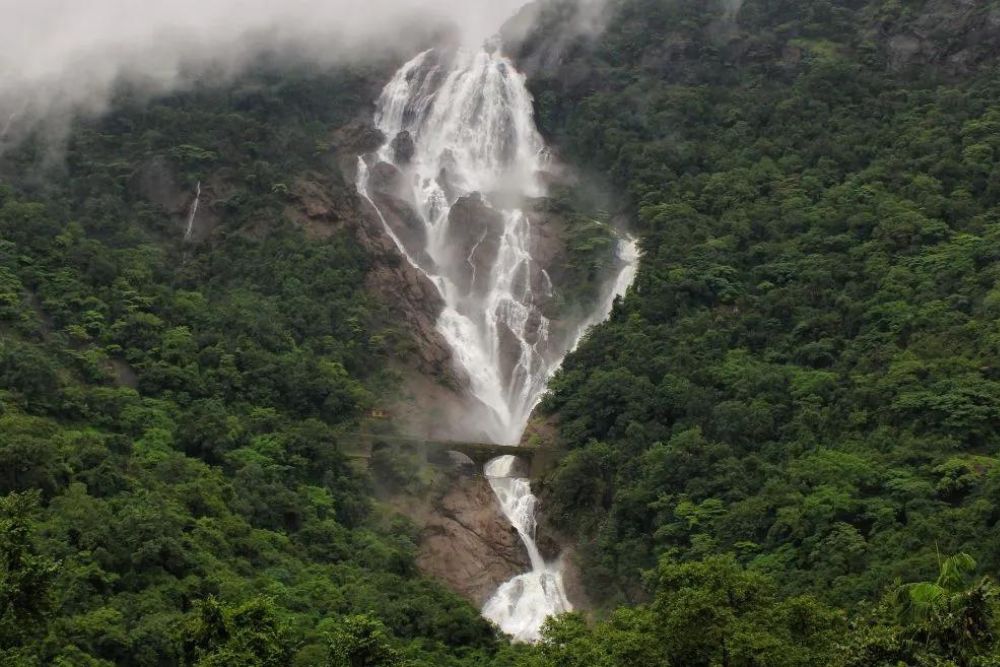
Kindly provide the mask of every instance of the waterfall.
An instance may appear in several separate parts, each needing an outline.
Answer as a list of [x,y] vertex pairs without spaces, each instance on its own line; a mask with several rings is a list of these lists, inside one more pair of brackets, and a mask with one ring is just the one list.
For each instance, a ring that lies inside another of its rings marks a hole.
[[[358,165],[358,190],[375,208],[384,227],[406,258],[435,284],[446,305],[437,325],[469,380],[471,392],[490,413],[478,424],[485,437],[502,444],[516,444],[551,375],[588,325],[606,317],[616,291],[610,291],[588,319],[564,329],[577,335],[556,335],[541,306],[553,296],[552,280],[532,255],[532,224],[524,202],[547,193],[540,176],[549,164],[549,153],[534,124],[532,100],[522,74],[491,44],[478,51],[425,51],[401,67],[383,90],[376,107],[375,124],[391,141]],[[381,169],[381,179],[399,181],[392,195],[417,213],[421,229],[394,229],[379,204],[373,173]],[[623,289],[631,282],[630,261],[619,251]],[[405,136],[413,148],[401,156],[397,141]]]
[[201,184],[199,180],[196,187],[196,194],[189,211],[185,233],[183,237],[185,241],[190,241],[193,231],[194,225],[200,203],[201,189]]
[[[493,44],[478,51],[425,51],[401,67],[383,90],[376,107],[375,124],[390,141],[376,153],[358,158],[357,187],[405,258],[435,285],[445,305],[436,325],[469,380],[469,390],[489,412],[478,424],[485,436],[500,444],[516,444],[553,373],[589,327],[609,316],[615,297],[625,292],[634,279],[638,258],[637,244],[630,236],[618,240],[616,274],[605,286],[590,314],[560,322],[559,334],[542,308],[553,295],[553,281],[532,254],[532,219],[526,201],[547,194],[541,175],[549,165],[549,153],[534,123],[532,101],[523,77]],[[545,563],[535,543],[535,499],[527,479],[512,476],[516,457],[504,456],[490,462],[484,470],[506,516],[516,528],[530,556],[531,570],[504,583],[488,601],[481,612],[518,640],[536,641],[545,618],[572,609],[564,593],[560,563]]]
[[544,562],[535,542],[535,515],[537,498],[531,493],[529,480],[512,475],[518,458],[511,456],[503,456],[489,462],[485,469],[486,476],[501,505],[504,513],[518,532],[529,554],[531,570],[504,583],[484,605],[482,612],[485,617],[494,622],[505,632],[520,641],[537,641],[540,637],[540,628],[547,617],[572,610],[564,590],[560,565]]

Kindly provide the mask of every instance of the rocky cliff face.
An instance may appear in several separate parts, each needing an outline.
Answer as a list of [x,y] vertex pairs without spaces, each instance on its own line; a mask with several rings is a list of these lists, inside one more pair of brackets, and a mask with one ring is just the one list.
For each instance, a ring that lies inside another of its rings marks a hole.
[[[463,388],[465,379],[456,375],[450,349],[436,329],[436,321],[443,307],[441,296],[423,273],[403,258],[375,209],[353,189],[358,155],[371,155],[387,138],[363,123],[353,123],[331,133],[330,172],[308,171],[290,177],[284,217],[300,227],[310,238],[322,239],[347,229],[371,257],[366,286],[392,308],[394,322],[411,336],[412,348],[400,356],[396,369],[401,377],[398,400],[389,406],[395,426],[408,434],[430,438],[460,437],[468,414],[480,414]],[[530,569],[529,557],[514,527],[509,523],[486,479],[473,468],[459,466],[442,474],[436,495],[392,495],[387,502],[414,521],[420,531],[417,565],[426,575],[434,577],[479,607],[507,580]],[[470,293],[481,293],[499,252],[503,227],[502,215],[485,205],[478,193],[459,199],[445,222],[453,228],[456,274],[450,277]],[[370,169],[369,190],[388,226],[410,252],[417,256],[426,245],[425,231],[403,186],[404,175],[393,165],[376,161]],[[541,300],[552,291],[547,272],[559,275],[559,263],[565,259],[562,221],[539,200],[528,207],[532,231],[532,253],[538,260],[524,277]],[[159,206],[182,225],[190,211],[193,194],[182,188],[168,159],[152,159],[136,177],[134,185],[139,194]],[[226,192],[226,173],[209,175],[201,188],[204,220],[221,221],[213,206],[217,192]],[[408,153],[411,138],[398,136],[393,146],[397,153]],[[265,233],[265,229],[252,223],[237,233]],[[204,226],[196,240],[210,240],[212,227]],[[476,439],[476,424],[467,424],[468,439]],[[575,598],[582,599],[582,589],[574,591]]]
[[395,508],[415,522],[421,532],[417,564],[423,573],[440,581],[477,606],[481,606],[502,583],[531,568],[528,555],[516,531],[506,519],[486,479],[480,475],[468,475],[457,469],[448,473],[443,483],[446,489],[442,495],[433,499],[405,496],[395,498],[392,503]]
[[379,162],[371,168],[370,174],[369,189],[373,200],[389,226],[409,255],[422,266],[429,267],[434,264],[425,251],[427,240],[426,230],[409,195],[410,190],[403,183],[404,176],[397,167],[386,162]]
[[484,295],[489,289],[488,278],[499,254],[503,225],[502,215],[486,205],[477,193],[458,199],[452,207],[447,220],[448,236],[452,242],[447,251],[452,256],[447,263],[450,268],[449,278],[466,294]]
[[[409,335],[411,346],[401,350],[395,366],[400,376],[398,403],[388,406],[396,428],[411,435],[442,438],[441,427],[453,438],[465,415],[477,413],[463,389],[466,380],[455,373],[450,349],[435,326],[443,306],[439,293],[422,272],[405,260],[373,207],[354,188],[358,155],[370,155],[387,141],[381,133],[361,121],[331,131],[325,170],[315,164],[311,170],[286,175],[283,217],[303,230],[310,238],[323,239],[344,231],[353,234],[370,259],[366,286],[389,306],[396,329]],[[398,496],[388,501],[417,524],[421,530],[418,565],[424,573],[439,580],[476,605],[481,605],[503,582],[530,568],[527,553],[517,534],[505,517],[485,478],[463,467],[447,472],[435,496]],[[224,242],[223,225],[227,234],[254,235],[268,233],[276,223],[272,216],[235,222],[223,204],[232,190],[233,177],[222,169],[203,178],[195,242]],[[131,182],[132,192],[163,210],[176,224],[178,243],[182,239],[196,192],[182,184],[177,167],[166,157],[153,157],[136,174]],[[393,233],[414,250],[425,247],[424,229],[400,185],[401,173],[392,165],[377,162],[372,168],[370,188]],[[452,221],[468,229],[470,242],[475,235],[480,255],[466,247],[473,262],[486,266],[493,263],[499,242],[495,213],[471,198]],[[392,145],[398,156],[412,153],[412,139],[401,135]],[[478,230],[489,230],[493,235],[483,243]],[[120,373],[123,383],[128,383],[127,368]],[[470,439],[474,439],[474,425],[470,425]]]
[[[331,135],[332,163],[338,167],[341,187],[335,187],[333,175],[314,175],[294,187],[295,203],[287,213],[310,233],[321,235],[342,226],[353,230],[359,242],[368,252],[373,261],[366,281],[370,289],[392,307],[397,322],[402,330],[411,333],[412,359],[401,359],[401,368],[405,371],[412,363],[418,373],[436,378],[451,386],[462,386],[464,380],[454,374],[450,348],[437,331],[435,324],[443,304],[437,291],[424,275],[406,261],[384,228],[374,208],[357,193],[352,185],[356,177],[357,156],[376,151],[387,140],[382,133],[366,124],[358,122],[336,130]],[[423,226],[413,219],[412,207],[400,197],[400,175],[393,165],[382,163],[373,168],[372,181],[378,203],[389,225],[406,246],[422,247]]]
[[[298,225],[309,237],[321,239],[345,229],[352,232],[371,257],[371,268],[367,277],[367,286],[392,308],[399,328],[411,334],[412,347],[401,361],[401,367],[443,381],[446,386],[461,387],[464,380],[454,374],[450,350],[434,326],[443,306],[437,291],[422,274],[403,259],[372,207],[357,194],[353,185],[357,156],[378,149],[386,140],[382,134],[366,123],[354,122],[333,131],[330,136],[328,162],[332,169],[328,172],[309,171],[291,176],[284,217]],[[167,158],[153,157],[137,172],[132,182],[134,193],[161,208],[176,223],[178,240],[182,238],[195,195],[194,189],[182,187],[175,168]],[[379,203],[388,213],[387,220],[400,237],[417,243],[424,227],[413,219],[412,207],[394,195],[400,176],[391,165],[382,164],[377,171],[380,186]],[[197,242],[209,240],[225,216],[216,203],[226,199],[232,189],[224,169],[207,176],[201,184],[201,196],[191,240]],[[265,232],[270,221],[262,220],[242,226],[237,232],[252,235]]]
[[981,0],[929,0],[916,13],[906,14],[899,10],[877,16],[867,32],[868,37],[882,45],[887,55],[888,65],[895,70],[934,67],[950,74],[964,75],[993,62],[1000,56],[1000,4]]

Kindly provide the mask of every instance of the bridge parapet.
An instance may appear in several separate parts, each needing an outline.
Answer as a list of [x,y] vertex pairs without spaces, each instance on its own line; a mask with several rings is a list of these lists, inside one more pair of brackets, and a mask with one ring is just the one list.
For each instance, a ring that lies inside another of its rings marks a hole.
[[351,448],[351,455],[356,458],[368,459],[379,444],[402,447],[414,451],[418,451],[427,462],[433,465],[444,464],[447,452],[457,452],[466,456],[475,464],[477,470],[481,471],[489,461],[500,456],[513,455],[525,461],[531,477],[536,478],[544,473],[558,460],[559,454],[557,450],[546,448],[501,445],[493,443],[474,443],[470,442],[425,440],[398,436],[382,436],[372,435],[364,438],[365,442],[360,446]]

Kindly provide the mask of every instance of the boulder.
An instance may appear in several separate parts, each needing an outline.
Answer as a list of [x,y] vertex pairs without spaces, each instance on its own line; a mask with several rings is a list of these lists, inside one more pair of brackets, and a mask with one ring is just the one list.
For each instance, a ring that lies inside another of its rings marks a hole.
[[488,289],[490,275],[498,257],[504,226],[503,216],[497,211],[489,207],[477,192],[457,200],[450,210],[447,223],[447,235],[451,257],[448,262],[450,277],[465,294],[484,295]]
[[391,147],[393,152],[393,158],[396,163],[400,165],[405,165],[410,163],[415,153],[415,145],[412,136],[409,131],[404,130],[398,133],[391,143]]

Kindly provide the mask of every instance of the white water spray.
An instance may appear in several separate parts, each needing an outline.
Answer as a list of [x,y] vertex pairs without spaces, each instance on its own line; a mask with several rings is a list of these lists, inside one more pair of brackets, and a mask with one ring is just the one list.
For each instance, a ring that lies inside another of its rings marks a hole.
[[537,498],[532,494],[529,479],[512,476],[518,459],[513,456],[503,456],[489,462],[485,469],[485,474],[500,503],[504,513],[518,532],[528,551],[532,570],[504,583],[485,604],[482,611],[483,615],[517,640],[531,642],[540,639],[540,628],[547,617],[573,610],[564,591],[562,572],[558,563],[546,563],[539,552],[535,539]]
[[185,233],[183,237],[185,241],[189,241],[192,235],[195,221],[200,203],[201,189],[201,184],[199,180],[196,187],[196,195],[190,208]]

